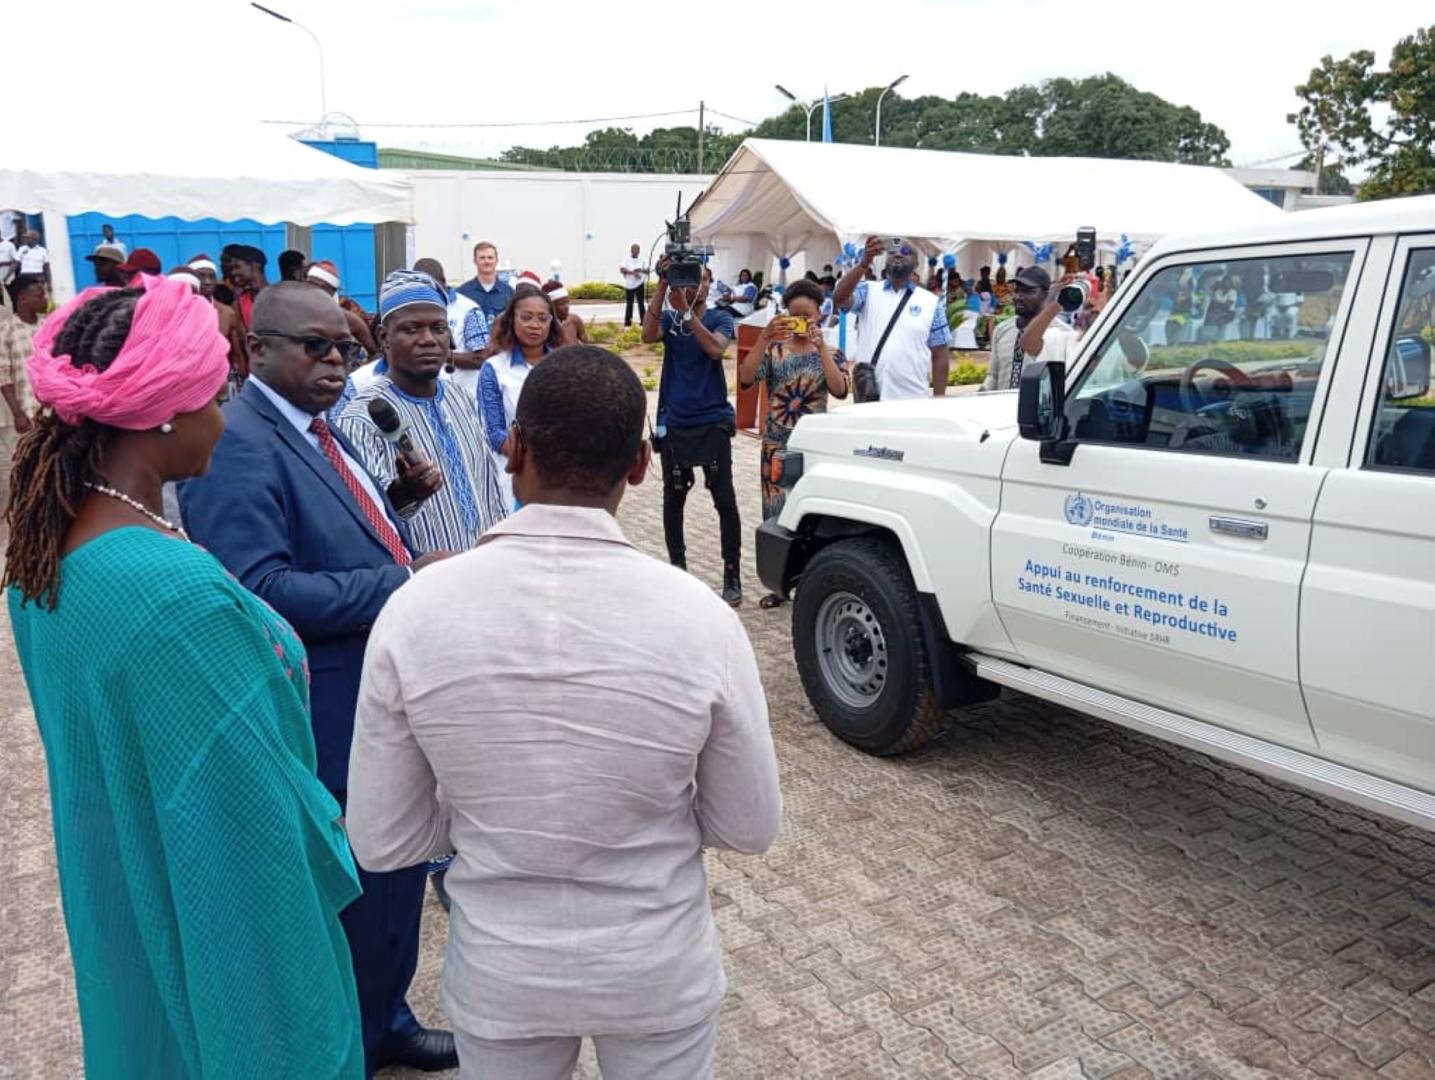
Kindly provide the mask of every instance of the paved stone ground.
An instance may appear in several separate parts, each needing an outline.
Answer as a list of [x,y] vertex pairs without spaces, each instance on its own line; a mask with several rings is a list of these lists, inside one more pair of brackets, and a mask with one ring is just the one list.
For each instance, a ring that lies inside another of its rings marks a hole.
[[[971,711],[935,746],[897,761],[868,758],[833,740],[805,704],[790,656],[788,610],[758,611],[755,580],[742,615],[762,659],[787,806],[782,836],[766,857],[711,856],[709,870],[730,980],[719,1049],[719,1077],[1203,1077],[1222,1076],[1435,1077],[1435,837],[1015,695]],[[5,1077],[72,1077],[80,1073],[80,1041],[52,856],[44,764],[5,625],[0,623],[0,1070]],[[434,1022],[445,916],[430,902],[414,1004],[422,1017]],[[706,581],[718,583],[715,517],[701,487],[689,502],[691,564]],[[630,497],[621,516],[630,535],[655,554],[662,549],[658,488],[648,484]],[[749,527],[757,522],[756,443],[738,440],[740,492]],[[588,1052],[579,1075],[598,1075]]]

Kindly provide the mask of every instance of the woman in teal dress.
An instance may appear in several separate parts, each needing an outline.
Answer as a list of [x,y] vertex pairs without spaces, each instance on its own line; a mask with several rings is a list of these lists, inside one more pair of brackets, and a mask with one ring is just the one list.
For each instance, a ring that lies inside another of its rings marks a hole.
[[[821,286],[802,279],[787,286],[782,297],[787,314],[772,317],[740,366],[739,380],[744,389],[762,381],[767,392],[767,412],[762,433],[760,474],[764,520],[779,515],[787,494],[772,473],[773,456],[784,448],[800,417],[826,411],[829,394],[840,399],[847,397],[849,387],[844,356],[827,344],[820,330],[820,313],[824,297]],[[768,610],[784,602],[775,594],[767,594],[759,605]]]
[[11,529],[4,576],[16,645],[45,748],[63,909],[70,941],[89,1078],[363,1077],[364,1063],[355,984],[339,913],[359,892],[337,805],[316,779],[304,648],[291,628],[162,515],[161,484],[203,473],[224,425],[216,400],[226,384],[228,348],[211,307],[180,282],[145,277],[140,288],[89,290],[51,317],[36,339],[29,371],[41,411],[18,447],[6,518]]

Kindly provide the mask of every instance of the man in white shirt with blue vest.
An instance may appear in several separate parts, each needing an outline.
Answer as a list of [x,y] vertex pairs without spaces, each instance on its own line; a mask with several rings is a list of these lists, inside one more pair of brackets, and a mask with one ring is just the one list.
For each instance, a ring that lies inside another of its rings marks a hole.
[[[834,308],[859,314],[854,360],[874,364],[873,369],[882,400],[896,400],[945,395],[950,364],[950,335],[943,301],[915,282],[916,252],[909,240],[889,252],[885,239],[869,236],[860,261],[841,278],[833,293]],[[886,250],[885,280],[877,287],[863,279],[875,259]]]

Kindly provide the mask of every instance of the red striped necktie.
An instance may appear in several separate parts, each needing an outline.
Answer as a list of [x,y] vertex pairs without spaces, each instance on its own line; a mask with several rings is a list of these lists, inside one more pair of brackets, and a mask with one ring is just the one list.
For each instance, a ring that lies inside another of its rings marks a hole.
[[342,458],[339,447],[327,423],[321,417],[314,417],[309,430],[317,436],[322,453],[336,471],[385,546],[398,565],[407,567],[412,563],[412,557],[385,513],[374,501]]

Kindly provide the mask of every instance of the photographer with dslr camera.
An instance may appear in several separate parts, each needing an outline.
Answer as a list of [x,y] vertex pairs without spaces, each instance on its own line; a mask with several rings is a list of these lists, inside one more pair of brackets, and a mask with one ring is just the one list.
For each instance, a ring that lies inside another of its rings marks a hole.
[[662,461],[664,534],[671,564],[686,570],[683,506],[694,481],[694,468],[701,466],[720,521],[721,552],[724,565],[722,599],[735,608],[741,604],[740,562],[741,524],[733,482],[731,441],[735,434],[735,413],[729,401],[723,355],[734,334],[734,321],[729,313],[706,308],[711,274],[691,252],[681,250],[662,256],[657,265],[658,285],[645,311],[642,328],[643,343],[663,342],[664,350],[654,443]]
[[1019,270],[1014,279],[1014,305],[1016,316],[997,325],[992,335],[991,358],[982,391],[1017,389],[1024,362],[1034,360],[1069,362],[1083,334],[1058,317],[1063,311],[1077,311],[1089,303],[1094,317],[1103,309],[1111,294],[1107,289],[1099,287],[1093,291],[1088,277],[1083,273],[1068,273],[1053,287],[1048,273],[1040,267],[1028,266]]

